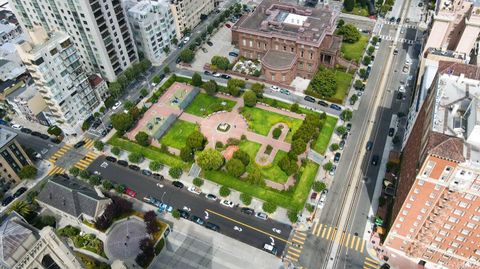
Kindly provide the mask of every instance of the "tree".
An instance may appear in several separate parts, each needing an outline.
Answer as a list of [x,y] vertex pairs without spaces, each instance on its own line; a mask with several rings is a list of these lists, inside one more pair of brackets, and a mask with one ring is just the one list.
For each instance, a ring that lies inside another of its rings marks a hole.
[[212,34],[212,33],[214,29],[215,28],[211,25],[210,24],[207,28],[207,30],[208,34]]
[[228,80],[227,85],[227,87],[232,87],[245,88],[245,84],[246,85],[244,80],[232,78],[233,79]]
[[194,153],[191,147],[187,146],[184,146],[180,151],[180,158],[185,162],[192,162],[194,159]]
[[16,200],[10,205],[7,211],[8,213],[12,213],[10,212],[14,211],[19,214],[23,217],[25,218],[27,216],[33,211],[31,205],[25,201],[21,200]]
[[155,211],[151,210],[144,213],[144,221],[146,225],[146,229],[148,234],[153,234],[159,230],[159,229],[156,217],[157,217]]
[[332,70],[322,67],[321,67],[315,75],[311,81],[310,85],[313,91],[319,94],[323,97],[330,97],[334,95],[336,93],[337,89],[337,83],[334,72]]
[[346,22],[342,19],[339,19],[337,24],[337,28],[338,28],[342,27],[345,23]]
[[189,63],[191,63],[193,61],[194,57],[194,53],[191,49],[187,48],[187,49],[182,50],[179,56],[182,62]]
[[256,105],[257,99],[256,95],[253,91],[249,90],[245,92],[243,96],[245,106],[250,107],[254,107]]
[[287,175],[291,175],[297,172],[298,168],[298,166],[295,160],[290,159],[288,156],[284,156],[279,162],[278,164],[281,170],[285,172]]
[[290,222],[295,223],[297,222],[298,218],[298,211],[290,210],[287,211],[287,216],[290,221]]
[[153,255],[154,251],[153,246],[154,248],[154,245],[151,239],[147,237],[141,239],[139,243],[139,247],[143,252],[144,253],[148,255]]
[[218,69],[223,70],[228,70],[229,66],[230,66],[230,62],[229,62],[228,58],[222,56],[214,55],[211,60],[211,64],[217,67]]
[[359,75],[362,79],[366,79],[366,77],[367,73],[365,68],[361,68],[360,70],[359,68]]
[[173,167],[169,169],[169,174],[172,178],[176,179],[180,178],[181,174],[182,176],[183,171],[181,167]]
[[161,80],[160,76],[156,75],[152,78],[152,82],[156,84],[158,84],[162,81]]
[[345,0],[344,3],[345,10],[348,12],[352,12],[354,8],[355,5],[355,1],[353,0]]
[[112,189],[114,187],[113,183],[109,180],[105,180],[107,179],[103,180],[102,185],[103,188],[108,191]]
[[132,117],[133,121],[137,120],[141,116],[141,112],[139,108],[135,106],[131,108],[130,108],[128,112],[128,114]]
[[200,131],[196,130],[195,130],[188,136],[186,142],[186,146],[192,149],[192,150],[199,151],[204,149],[206,142],[207,142],[205,137]]
[[144,131],[140,131],[135,135],[135,139],[139,145],[144,146],[146,147],[150,145],[150,139],[149,135],[145,132]]
[[313,190],[317,192],[321,192],[322,191],[326,188],[326,184],[324,182],[320,181],[315,181],[313,185]]
[[163,46],[163,50],[165,54],[168,54],[170,51],[170,47],[169,46],[165,46],[164,48]]
[[330,145],[330,150],[333,151],[337,151],[339,149],[339,145],[336,143],[334,143]]
[[[337,34],[343,36],[343,41],[347,43],[354,43],[358,41],[360,39],[361,35],[359,31],[353,24],[348,23],[344,25],[337,30]],[[346,2],[349,1],[353,1],[351,0],[346,0]]]
[[92,185],[96,186],[100,185],[101,181],[102,181],[102,177],[99,175],[91,175],[88,180],[88,182]]
[[84,179],[88,179],[91,175],[91,172],[88,170],[81,170],[79,174],[80,178]]
[[282,133],[282,132],[281,128],[277,127],[272,131],[272,136],[274,139],[278,139]]
[[373,46],[369,46],[368,49],[368,51],[367,51],[369,55],[372,55],[375,50],[375,47]]
[[177,210],[179,209],[175,210],[172,212],[172,217],[176,219],[180,219],[181,216],[180,211]]
[[115,129],[122,134],[129,130],[133,124],[133,119],[131,115],[126,113],[115,113],[117,114],[113,114],[110,118],[112,124]]
[[200,187],[204,184],[204,180],[200,178],[197,177],[193,179],[193,184],[198,187]]
[[75,177],[79,175],[80,169],[76,167],[72,167],[69,169],[69,173],[74,176],[75,176]]
[[264,89],[264,84],[258,83],[258,82],[251,85],[251,90],[256,94],[257,98],[261,98],[263,97]]
[[192,76],[192,84],[193,86],[200,87],[203,83],[201,75],[199,73],[195,72]]
[[277,205],[274,204],[269,202],[264,202],[262,206],[263,211],[267,213],[271,213],[270,214],[275,212],[277,208]]
[[340,135],[342,135],[346,133],[347,131],[346,127],[344,126],[339,126],[336,128],[336,132]]
[[341,112],[340,117],[343,121],[349,121],[351,120],[353,116],[353,112],[351,110],[347,109]]
[[304,152],[305,152],[306,148],[306,144],[304,140],[302,139],[297,139],[293,141],[292,142],[291,147],[291,151],[297,155],[299,155]]
[[371,57],[367,55],[367,57],[366,55],[363,59],[363,64],[368,66],[371,62]]
[[150,161],[149,165],[149,169],[153,171],[157,171],[161,169],[163,167],[162,163],[161,163],[157,161]]
[[300,109],[299,104],[297,103],[293,103],[290,108],[290,111],[295,113],[299,113]]
[[102,151],[104,147],[104,143],[103,142],[99,140],[95,140],[94,143],[95,150],[96,149],[100,151]]
[[23,166],[19,172],[18,175],[21,179],[32,179],[36,177],[38,171],[37,168],[31,165],[25,165],[27,166]]
[[244,193],[241,193],[240,196],[240,200],[241,200],[243,204],[247,206],[251,204],[252,198],[252,196],[248,194]]
[[197,163],[202,169],[207,170],[218,170],[223,165],[224,161],[224,159],[221,153],[213,149],[209,148],[203,151],[198,153],[197,156],[197,160],[196,158]]
[[140,91],[140,95],[143,97],[147,96],[148,94],[149,93],[147,88],[142,88]]
[[136,256],[135,261],[140,267],[146,268],[148,265],[151,259],[148,255],[143,252],[141,252]]
[[249,165],[250,161],[250,157],[247,152],[244,151],[240,149],[234,152],[233,157],[233,158],[237,159],[241,161],[245,167]]
[[225,167],[228,173],[229,174],[235,177],[239,177],[245,173],[245,167],[243,163],[238,159],[233,158],[226,162],[226,163]]
[[[373,36],[372,39],[372,43],[374,46],[378,43],[379,39],[378,36]],[[383,2],[383,0],[378,0],[381,1]]]
[[225,197],[229,196],[231,192],[229,188],[225,186],[221,186],[219,190],[219,195],[223,197]]
[[170,73],[170,68],[167,66],[165,66],[163,70],[164,73],[166,74]]
[[207,94],[212,96],[216,94],[218,90],[218,88],[217,84],[214,80],[210,80],[206,82],[205,82],[203,86]]
[[364,83],[360,80],[356,80],[354,83],[354,88],[358,90],[359,89],[361,89],[364,85]]
[[139,152],[133,152],[128,155],[128,157],[129,161],[136,164],[140,163],[143,159],[143,154]]
[[125,100],[123,106],[125,110],[129,110],[131,108],[135,105],[132,101],[128,100]]
[[358,95],[356,94],[352,94],[349,100],[350,100],[351,105],[353,105],[357,102],[355,101],[358,101]]
[[112,147],[111,152],[113,154],[117,156],[119,156],[121,151],[119,147]]
[[259,169],[254,169],[253,171],[249,172],[246,179],[250,184],[258,186],[263,186],[265,183],[263,179],[263,176]]
[[48,134],[56,136],[60,136],[63,132],[59,127],[55,125],[56,126],[50,126],[47,131]]
[[175,45],[179,44],[178,43],[178,39],[175,37],[171,39],[171,42]]

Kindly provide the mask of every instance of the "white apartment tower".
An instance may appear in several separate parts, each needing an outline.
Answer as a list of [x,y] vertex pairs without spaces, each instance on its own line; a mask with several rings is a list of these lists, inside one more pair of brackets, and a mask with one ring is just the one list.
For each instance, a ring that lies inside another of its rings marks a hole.
[[11,0],[10,5],[23,28],[31,29],[35,26],[42,26],[47,32],[56,31],[61,31],[69,35],[79,54],[81,62],[90,73],[100,73],[107,81],[112,81],[125,69],[138,60],[137,54],[120,0]]
[[209,14],[214,10],[214,0],[171,0],[171,7],[175,21],[177,29],[177,38],[180,39],[182,32],[187,29],[191,30],[201,22],[202,17],[205,17]]
[[170,49],[171,40],[177,37],[175,23],[168,1],[164,0],[159,2],[143,1],[133,4],[127,11],[129,21],[137,49],[143,53],[145,57],[151,61],[155,65],[159,65],[166,56],[165,49],[166,48]]
[[76,133],[84,120],[100,107],[100,96],[92,87],[87,76],[80,59],[80,55],[76,50],[71,38],[62,32],[54,32],[49,35],[40,27],[30,34],[32,42],[24,42],[18,45],[18,52],[23,62],[24,62],[47,106],[46,112],[50,124],[60,126],[66,133]]

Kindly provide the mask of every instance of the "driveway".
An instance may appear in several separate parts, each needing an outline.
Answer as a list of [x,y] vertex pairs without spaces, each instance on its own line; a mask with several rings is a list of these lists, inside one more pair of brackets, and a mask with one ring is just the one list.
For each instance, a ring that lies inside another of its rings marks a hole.
[[[198,49],[195,58],[194,62],[192,64],[192,68],[197,71],[203,71],[203,68],[206,63],[210,63],[213,56],[217,55],[220,56],[224,56],[228,58],[231,63],[234,59],[234,57],[228,56],[229,52],[233,51],[234,47],[231,43],[231,30],[225,26],[223,26],[209,39],[213,43],[212,47],[205,43],[202,47],[207,49],[207,52],[205,53],[200,49]],[[229,25],[233,25],[230,21]]]

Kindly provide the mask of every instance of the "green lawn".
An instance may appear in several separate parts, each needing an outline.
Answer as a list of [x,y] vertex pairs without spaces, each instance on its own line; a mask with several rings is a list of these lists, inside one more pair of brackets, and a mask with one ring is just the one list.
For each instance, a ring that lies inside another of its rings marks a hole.
[[248,122],[250,128],[256,133],[266,136],[269,132],[273,125],[281,122],[287,124],[290,130],[285,140],[286,142],[290,142],[294,132],[299,128],[302,123],[302,120],[294,118],[289,117],[284,115],[254,107],[252,108],[245,106],[242,113]]
[[351,44],[343,42],[342,43],[341,50],[343,58],[347,59],[348,60],[353,60],[357,62],[360,62],[362,56],[366,48],[369,39],[367,35],[361,34],[361,38],[355,43]]
[[257,153],[261,145],[258,143],[247,140],[242,140],[239,145],[239,148],[249,154],[249,155],[253,162],[254,161]]
[[165,165],[172,167],[180,167],[184,169],[184,170],[190,167],[190,164],[184,162],[177,156],[169,154],[163,152],[158,148],[153,146],[145,147],[141,146],[134,142],[114,135],[108,142],[110,145],[118,147],[126,151],[131,152],[135,152],[142,153],[145,158],[152,160],[157,161]]
[[[204,93],[199,93],[195,98],[189,105],[185,110],[185,112],[191,114],[199,116],[204,117],[212,113],[217,111],[224,110],[231,111],[234,106],[235,106],[236,102],[231,100],[226,99],[214,96],[211,96]],[[221,105],[224,101],[225,105]]]
[[159,143],[178,149],[182,149],[186,144],[186,140],[189,135],[195,131],[199,129],[197,125],[193,123],[181,120],[177,120],[170,128],[165,135],[162,136]]
[[366,7],[362,8],[361,6],[355,6],[353,10],[351,12],[347,12],[344,8],[342,11],[344,13],[346,13],[360,16],[367,17],[369,16],[369,13],[367,8]]
[[327,117],[324,123],[321,131],[318,138],[315,143],[313,147],[314,150],[321,154],[324,154],[327,148],[336,125],[338,119],[336,117],[328,116]]
[[284,183],[287,181],[288,177],[286,173],[282,170],[280,168],[277,164],[283,157],[287,155],[287,153],[283,151],[279,150],[275,156],[274,160],[273,161],[270,165],[264,166],[260,166],[261,172],[264,177],[272,181],[274,181],[280,183]]
[[339,103],[343,103],[343,100],[348,93],[349,87],[350,89],[351,82],[353,78],[353,74],[338,69],[336,70],[335,71],[335,76],[337,84],[337,90],[334,96],[330,97],[331,101]]

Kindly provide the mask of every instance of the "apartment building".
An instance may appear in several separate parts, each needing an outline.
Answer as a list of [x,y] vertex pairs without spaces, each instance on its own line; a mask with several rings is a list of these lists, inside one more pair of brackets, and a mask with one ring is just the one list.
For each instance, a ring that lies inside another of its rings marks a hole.
[[16,140],[17,133],[11,131],[4,128],[0,128],[0,173],[1,181],[4,182],[13,181],[18,182],[21,180],[18,175],[18,174],[23,167],[27,165],[32,165],[31,161],[20,145]]
[[386,246],[401,255],[405,255],[417,261],[425,260],[427,268],[480,268],[480,106],[480,68],[472,65],[440,61],[437,70],[426,97],[420,108],[410,135],[403,152],[400,175],[392,215],[393,221],[385,242]]
[[13,0],[9,4],[23,28],[30,30],[37,26],[42,26],[47,32],[56,31],[62,31],[70,36],[80,57],[80,61],[90,73],[98,73],[108,81],[112,81],[125,69],[138,60],[136,51],[123,7],[120,0],[112,0],[106,1],[94,0]]
[[179,40],[182,36],[183,31],[187,29],[191,30],[200,23],[202,19],[203,19],[214,10],[214,0],[170,0],[171,9],[175,22],[177,37]]
[[312,8],[297,5],[287,1],[269,0],[263,0],[254,11],[243,16],[232,28],[232,43],[238,47],[241,55],[247,58],[260,60],[262,64],[262,73],[267,81],[288,84],[297,76],[307,79],[311,79],[317,71],[320,65],[331,67],[335,66],[338,53],[341,46],[342,37],[334,35],[339,11],[328,6]]
[[148,1],[142,1],[135,4],[128,8],[128,20],[130,24],[137,49],[154,65],[160,65],[167,55],[167,51],[170,51],[170,47],[172,39],[177,37],[175,22],[173,15],[170,8],[170,2],[164,0],[156,2]]
[[18,52],[22,60],[25,64],[33,79],[48,108],[45,112],[50,125],[58,125],[68,134],[76,133],[85,119],[100,108],[101,102],[99,93],[96,93],[89,81],[71,37],[62,32],[54,32],[47,35],[43,28],[37,28],[31,34],[32,42],[24,42],[18,45]]

